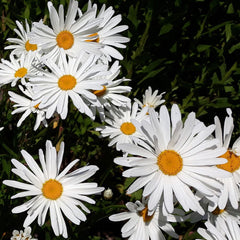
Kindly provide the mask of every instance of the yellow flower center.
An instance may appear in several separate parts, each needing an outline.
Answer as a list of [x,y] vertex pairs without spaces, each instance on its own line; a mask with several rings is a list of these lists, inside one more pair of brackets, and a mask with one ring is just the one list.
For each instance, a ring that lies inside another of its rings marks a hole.
[[17,77],[22,78],[27,74],[27,69],[25,67],[21,67],[23,68],[20,68],[16,71],[14,76],[16,77],[14,78],[19,78]]
[[217,165],[218,168],[223,169],[230,172],[233,172],[239,169],[240,165],[240,157],[236,155],[232,152],[228,150],[226,153],[219,157],[227,159],[228,162],[224,164],[221,164]]
[[136,129],[134,125],[130,122],[125,122],[121,125],[120,130],[126,135],[133,135],[131,134],[135,133]]
[[84,40],[87,42],[97,42],[98,43],[100,41],[98,33],[94,33],[87,36],[88,37],[93,37],[97,36],[97,38],[90,40],[92,39]]
[[106,92],[107,89],[106,86],[105,87],[104,85],[102,90],[97,90],[93,91],[93,95],[94,94],[98,97],[103,96]]
[[37,104],[33,107],[36,109],[38,109],[38,108],[40,104],[40,103]]
[[66,30],[62,31],[58,34],[56,38],[57,44],[60,48],[62,48],[66,50],[71,48],[74,42],[74,38],[71,32],[70,32]]
[[[150,105],[147,103],[143,105],[142,108],[146,107],[147,106],[151,108],[154,108],[154,105]],[[147,112],[146,115],[149,115],[149,112]]]
[[54,200],[58,199],[62,194],[63,190],[62,184],[56,180],[54,179],[50,179],[44,183],[42,188],[42,192],[45,197],[49,199]]
[[63,75],[63,76],[59,78],[58,83],[59,88],[61,88],[63,90],[70,90],[74,88],[76,84],[77,83],[76,78],[71,75]]
[[183,165],[183,161],[181,157],[178,153],[173,150],[165,150],[158,155],[157,162],[158,165],[160,170],[166,175],[177,175],[182,169]]
[[219,209],[217,206],[216,208],[212,213],[212,214],[217,215],[218,215],[224,212],[226,210],[222,209]]
[[154,105],[152,105],[147,103],[143,105],[142,108],[146,107],[147,106],[153,108],[154,108]]
[[29,50],[33,51],[37,50],[37,44],[30,44],[29,41],[29,39],[25,44],[25,48],[27,51],[31,51]]
[[148,222],[151,221],[154,215],[153,213],[150,217],[148,214],[148,207],[146,206],[142,211],[141,210],[139,214],[141,214],[139,215],[143,217],[144,222]]

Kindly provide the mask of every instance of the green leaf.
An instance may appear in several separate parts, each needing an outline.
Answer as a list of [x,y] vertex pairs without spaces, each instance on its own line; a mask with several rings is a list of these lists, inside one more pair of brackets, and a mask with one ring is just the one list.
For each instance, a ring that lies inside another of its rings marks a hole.
[[3,172],[1,173],[5,172],[7,175],[9,179],[10,177],[11,167],[11,163],[10,159],[6,160],[7,159],[1,159],[2,164],[2,168]]
[[226,86],[224,87],[225,91],[226,92],[234,92],[235,90],[233,86]]
[[227,97],[220,97],[222,98],[218,98],[213,102],[208,105],[211,106],[215,108],[224,108],[229,107],[229,102]]
[[231,26],[231,24],[226,24],[225,27],[226,38],[226,42],[228,42],[232,35]]
[[10,154],[10,157],[18,158],[18,155],[9,147],[4,143],[2,143],[3,148]]
[[141,84],[141,83],[150,78],[152,78],[156,76],[158,74],[165,69],[165,66],[159,69],[155,70],[154,70],[147,74],[147,76],[145,76],[142,80],[137,83],[137,85]]
[[30,9],[29,5],[27,5],[24,12],[24,18],[29,19],[30,13]]
[[234,12],[234,8],[232,3],[230,3],[227,10],[227,14],[233,14]]
[[198,52],[202,52],[210,48],[212,46],[210,45],[201,44],[197,46],[197,50]]
[[7,17],[5,17],[5,22],[8,27],[13,30],[15,27],[16,29],[16,25],[14,21]]
[[173,25],[169,23],[167,24],[162,26],[162,27],[159,34],[160,36],[169,32],[172,30],[173,26]]
[[238,43],[234,45],[229,49],[229,54],[233,53],[234,51],[240,49],[240,43]]
[[136,5],[136,6],[131,5],[129,9],[128,18],[133,24],[135,27],[136,29],[138,26],[140,21],[139,21],[137,16],[139,9],[139,1]]
[[174,43],[170,49],[170,52],[174,53],[177,52],[177,43]]
[[207,31],[201,34],[204,35],[205,35],[213,32],[223,27],[228,24],[232,23],[232,21],[228,21],[224,22],[215,26],[212,27]]

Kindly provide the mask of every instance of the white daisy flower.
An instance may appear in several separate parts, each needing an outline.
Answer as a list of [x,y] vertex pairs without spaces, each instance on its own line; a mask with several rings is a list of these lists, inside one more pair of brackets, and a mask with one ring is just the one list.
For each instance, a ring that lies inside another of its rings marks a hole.
[[91,53],[100,54],[99,49],[102,45],[87,41],[95,37],[88,36],[97,31],[98,19],[93,19],[94,15],[94,11],[90,11],[85,14],[83,14],[80,18],[76,19],[76,16],[78,8],[78,1],[71,0],[69,4],[67,12],[64,18],[64,10],[63,5],[59,5],[59,11],[57,12],[53,5],[50,1],[48,3],[49,15],[52,28],[49,27],[41,22],[43,21],[33,23],[33,27],[31,33],[29,33],[30,43],[39,45],[45,54],[44,58],[46,59],[53,58],[51,60],[58,59],[60,53],[60,49],[63,49],[68,56],[77,57],[80,51]]
[[122,227],[121,232],[123,238],[127,238],[130,240],[150,240],[148,239],[157,240],[164,240],[166,239],[163,234],[161,230],[167,233],[174,238],[178,238],[178,237],[169,221],[177,221],[171,216],[165,216],[160,213],[158,207],[152,215],[148,216],[148,206],[144,203],[139,202],[141,201],[136,201],[135,203],[129,202],[126,204],[128,211],[112,215],[108,218],[112,221],[121,221],[128,220],[126,224]]
[[146,114],[146,112],[144,108],[141,112],[138,112],[138,107],[137,103],[134,103],[131,107],[131,103],[129,102],[126,107],[122,107],[118,109],[110,110],[105,121],[107,125],[96,128],[97,131],[101,131],[102,138],[103,137],[108,137],[111,139],[109,143],[109,146],[114,146],[112,145],[116,144],[116,149],[119,150],[118,144],[122,143],[131,143],[135,142],[137,143],[145,138],[137,129],[135,125],[132,121],[134,119],[138,121],[140,121],[148,117]]
[[96,95],[92,93],[92,90],[98,90],[102,89],[102,83],[104,83],[97,78],[105,74],[108,75],[107,66],[100,64],[95,64],[95,58],[92,54],[84,63],[81,55],[77,58],[68,57],[68,61],[64,52],[61,52],[59,64],[57,65],[50,59],[46,61],[46,65],[52,72],[42,70],[41,76],[32,76],[29,80],[34,87],[34,101],[36,105],[40,102],[39,109],[46,109],[46,119],[50,118],[56,110],[64,120],[67,116],[68,110],[68,100],[70,96],[73,103],[78,110],[92,118],[94,118],[94,116],[88,105],[93,104],[97,104],[97,99]]
[[[218,204],[220,209],[225,209],[228,199],[234,208],[238,208],[238,203],[240,199],[239,185],[240,181],[240,156],[234,153],[234,151],[229,148],[231,138],[234,127],[232,115],[231,116],[232,112],[228,107],[227,111],[228,115],[225,119],[223,131],[222,130],[220,121],[217,116],[214,118],[216,126],[215,135],[218,140],[219,138],[220,145],[225,148],[225,153],[221,157],[226,159],[227,163],[219,165],[217,167],[225,170],[231,173],[231,175],[229,178],[219,179],[224,185],[223,189],[219,198],[219,202]],[[240,146],[240,144],[234,143],[234,149],[237,145]]]
[[105,189],[101,187],[97,187],[97,183],[82,183],[87,179],[93,175],[98,170],[98,166],[90,165],[77,169],[70,173],[67,172],[80,160],[78,159],[71,162],[64,170],[60,172],[64,149],[64,144],[62,141],[58,154],[50,141],[46,141],[46,151],[45,158],[43,151],[39,149],[39,158],[41,165],[41,169],[30,154],[23,150],[21,152],[29,168],[15,159],[12,159],[12,162],[15,167],[11,171],[27,182],[25,183],[12,180],[4,180],[3,184],[16,188],[24,190],[24,191],[12,196],[12,199],[23,197],[35,196],[23,204],[12,209],[12,213],[19,213],[27,211],[27,216],[22,227],[28,227],[37,217],[40,227],[44,224],[48,209],[50,212],[51,225],[56,236],[63,235],[64,239],[68,237],[66,225],[62,213],[71,221],[76,224],[79,225],[81,221],[86,221],[86,215],[76,206],[80,206],[84,211],[89,213],[88,208],[81,202],[84,201],[94,205],[95,201],[84,195],[96,194],[101,192]]
[[10,61],[2,59],[0,65],[0,86],[3,85],[11,83],[11,87],[15,86],[19,79],[20,81],[21,79],[21,83],[25,85],[26,83],[26,78],[28,78],[30,74],[35,74],[36,70],[32,65],[34,58],[35,54],[34,52],[30,52],[26,55],[21,55],[21,57],[20,58],[16,58],[12,55],[10,55]]
[[12,238],[11,236],[10,240],[37,240],[36,238],[32,238],[31,233],[31,227],[26,227],[23,232],[21,229],[20,231],[16,230],[15,229],[12,233]]
[[226,234],[227,239],[237,239],[237,238],[233,236],[239,236],[240,234],[240,230],[239,226],[240,222],[240,208],[236,209],[233,208],[229,202],[227,204],[224,209],[220,209],[219,207],[216,207],[217,203],[216,201],[214,210],[211,206],[211,209],[213,210],[209,210],[208,202],[206,198],[204,196],[201,200],[201,204],[206,211],[205,210],[205,215],[203,216],[195,212],[190,213],[186,218],[186,219],[190,220],[191,223],[195,223],[200,221],[203,220],[207,221],[214,226],[219,233],[225,236]]
[[15,93],[11,91],[8,92],[11,102],[12,100],[15,104],[12,106],[17,108],[11,113],[13,114],[20,113],[24,112],[22,116],[19,120],[17,124],[17,127],[21,126],[22,122],[32,113],[37,114],[36,120],[34,128],[34,131],[36,131],[42,122],[46,128],[48,126],[45,115],[46,111],[45,109],[39,109],[38,107],[40,103],[40,102],[34,106],[33,102],[33,98],[34,94],[31,86],[27,86],[26,85],[25,90],[20,84],[19,87],[21,91],[25,96],[20,95]]
[[134,99],[139,105],[142,108],[146,107],[147,108],[154,108],[154,109],[161,105],[161,104],[165,102],[166,101],[162,99],[163,94],[165,94],[165,92],[164,92],[159,95],[158,94],[158,90],[155,90],[152,94],[152,88],[149,86],[147,90],[146,90],[144,95],[143,96],[143,102],[142,102],[135,98]]
[[99,28],[97,32],[94,33],[90,36],[94,36],[97,37],[91,41],[93,41],[102,44],[102,46],[100,50],[101,51],[103,55],[101,58],[102,60],[111,61],[111,57],[122,61],[123,57],[121,54],[116,48],[123,48],[127,47],[123,44],[129,42],[130,39],[119,34],[120,33],[128,29],[128,25],[117,25],[121,22],[122,18],[120,14],[117,15],[113,17],[115,11],[114,11],[112,7],[109,7],[106,9],[105,3],[102,7],[97,16],[97,6],[95,3],[92,7],[91,1],[89,1],[88,4],[88,11],[94,10],[95,14],[95,18],[100,20]]
[[107,81],[101,90],[97,90],[92,92],[97,96],[98,101],[100,102],[100,106],[99,107],[95,106],[92,106],[92,107],[94,111],[97,109],[99,113],[101,120],[104,121],[105,119],[105,109],[111,110],[113,107],[117,107],[126,106],[131,100],[127,97],[121,94],[127,93],[131,91],[131,87],[129,86],[119,85],[126,81],[129,81],[129,79],[122,78],[120,79],[114,80],[118,75],[120,71],[119,61],[116,61],[109,70],[111,74],[105,77],[104,80]]
[[38,48],[37,44],[30,44],[29,41],[28,35],[30,31],[30,28],[28,23],[26,19],[25,18],[26,31],[24,28],[22,24],[18,21],[16,21],[16,22],[18,29],[13,29],[20,38],[8,38],[7,41],[14,44],[15,45],[10,45],[4,48],[8,50],[9,49],[14,50],[10,53],[16,55],[19,57],[23,54],[26,55],[30,51],[34,51],[38,52],[38,57],[40,57],[39,50],[39,46]]
[[219,209],[218,207],[213,211],[208,213],[208,221],[209,221],[217,228],[219,232],[226,235],[228,239],[238,239],[240,235],[240,226],[239,228],[240,220],[240,208],[236,209],[235,209],[229,204],[228,203],[224,209]]
[[[207,228],[208,229],[198,228],[197,232],[203,237],[204,237],[205,240],[230,240],[225,237],[225,235],[220,232],[219,231],[214,225],[209,222],[206,222],[205,225]],[[231,240],[238,240],[236,239],[232,239],[231,237]],[[199,240],[201,239],[197,239],[195,240]]]
[[0,131],[2,131],[4,128],[5,127],[0,127]]
[[214,124],[205,128],[204,124],[197,120],[193,112],[189,114],[184,124],[181,119],[181,114],[178,106],[174,104],[171,110],[171,118],[165,105],[161,106],[159,117],[153,109],[149,109],[149,113],[150,121],[142,121],[142,124],[135,123],[137,129],[144,135],[147,140],[145,144],[140,143],[141,146],[131,143],[118,145],[121,150],[130,154],[130,157],[126,156],[114,159],[114,163],[131,168],[123,172],[123,177],[137,177],[134,183],[128,188],[127,193],[131,194],[144,186],[143,197],[149,196],[149,200],[148,205],[149,211],[154,211],[161,198],[164,206],[170,214],[174,208],[174,198],[178,201],[186,212],[190,210],[196,211],[203,215],[205,213],[199,203],[199,199],[194,194],[194,190],[198,190],[209,197],[213,195],[222,188],[222,184],[215,179],[218,177],[228,177],[230,173],[216,167],[216,164],[221,164],[226,162],[226,160],[218,157],[225,152],[225,148],[217,147],[218,140],[210,137],[215,128]]

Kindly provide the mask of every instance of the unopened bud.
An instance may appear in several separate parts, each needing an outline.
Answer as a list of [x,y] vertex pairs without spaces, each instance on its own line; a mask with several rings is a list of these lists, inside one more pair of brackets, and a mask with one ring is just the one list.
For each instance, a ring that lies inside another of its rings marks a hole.
[[109,188],[104,191],[103,195],[106,200],[110,200],[112,198],[113,194],[112,190]]

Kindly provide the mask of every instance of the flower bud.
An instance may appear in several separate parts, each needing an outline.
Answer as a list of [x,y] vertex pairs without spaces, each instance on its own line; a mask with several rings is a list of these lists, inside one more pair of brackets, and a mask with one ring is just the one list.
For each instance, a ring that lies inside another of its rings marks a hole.
[[104,191],[103,195],[106,200],[110,200],[112,198],[113,194],[112,190],[109,188]]

